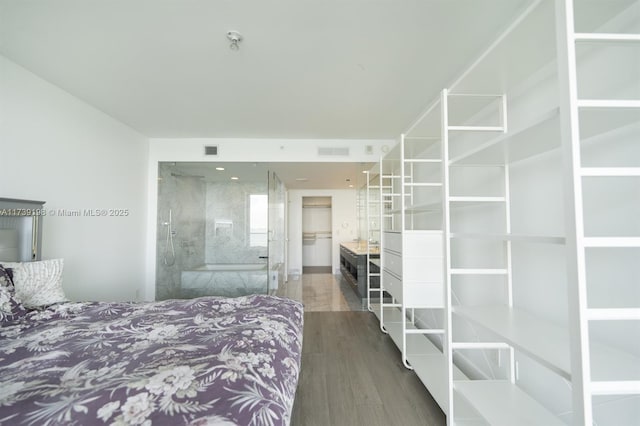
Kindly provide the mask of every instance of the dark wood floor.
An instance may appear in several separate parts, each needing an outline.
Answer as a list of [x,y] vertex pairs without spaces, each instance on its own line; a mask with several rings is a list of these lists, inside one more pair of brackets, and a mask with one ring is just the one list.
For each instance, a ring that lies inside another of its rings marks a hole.
[[403,367],[398,349],[388,336],[380,332],[376,316],[368,312],[307,312],[305,316],[302,368],[292,416],[291,426],[323,425],[339,426],[438,425],[445,425],[445,416],[414,373]]

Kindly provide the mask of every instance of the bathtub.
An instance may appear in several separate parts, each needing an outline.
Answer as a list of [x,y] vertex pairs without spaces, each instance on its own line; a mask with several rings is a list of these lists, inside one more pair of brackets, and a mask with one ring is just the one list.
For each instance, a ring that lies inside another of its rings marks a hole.
[[206,264],[181,272],[181,288],[182,296],[187,297],[214,296],[234,297],[251,294],[266,294],[268,290],[268,265],[264,263],[258,264]]
[[267,271],[267,264],[263,263],[259,264],[206,264],[193,269],[192,271],[259,271]]

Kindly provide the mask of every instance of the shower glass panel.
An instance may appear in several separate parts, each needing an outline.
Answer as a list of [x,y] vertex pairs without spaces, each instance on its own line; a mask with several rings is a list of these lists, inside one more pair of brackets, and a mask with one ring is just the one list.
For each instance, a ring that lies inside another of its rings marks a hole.
[[[266,174],[245,179],[231,180],[229,175],[216,170],[212,163],[185,163],[161,162],[158,171],[158,203],[156,285],[156,299],[189,298],[204,296],[218,296],[233,297],[251,294],[265,294],[269,292],[270,267],[268,261],[268,247],[271,243],[272,235],[278,235],[278,225],[270,227],[269,215],[271,211],[271,202],[268,198],[268,181]],[[282,267],[277,265],[279,258],[274,253],[273,270],[280,272]],[[275,274],[276,284],[280,274]]]

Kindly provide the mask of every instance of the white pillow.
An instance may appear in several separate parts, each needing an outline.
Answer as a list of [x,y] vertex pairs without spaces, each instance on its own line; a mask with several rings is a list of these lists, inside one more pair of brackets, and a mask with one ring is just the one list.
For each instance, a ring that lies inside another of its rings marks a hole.
[[18,263],[3,263],[4,268],[12,268],[16,299],[20,300],[25,307],[32,308],[68,301],[62,287],[63,258],[50,260]]

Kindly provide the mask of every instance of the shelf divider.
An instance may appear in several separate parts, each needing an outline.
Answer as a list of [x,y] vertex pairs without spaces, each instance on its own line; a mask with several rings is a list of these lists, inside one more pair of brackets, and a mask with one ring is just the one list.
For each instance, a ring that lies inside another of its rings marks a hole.
[[450,196],[449,199],[450,202],[504,202],[506,197],[499,196],[501,197],[493,196]]
[[504,132],[505,128],[502,126],[449,126],[448,129],[450,131],[465,131],[486,132]]
[[640,395],[640,381],[595,381],[591,383],[592,395]]
[[640,237],[584,237],[584,246],[587,247],[595,248],[599,247],[604,248],[636,248],[640,247]]
[[623,100],[601,99],[581,99],[577,101],[577,107],[580,108],[640,108],[640,100]]
[[508,270],[503,268],[451,268],[451,275],[504,275],[508,274]]
[[640,308],[591,308],[587,310],[587,318],[591,321],[617,321],[640,320]]
[[612,41],[635,42],[640,41],[640,34],[609,33],[575,33],[573,38],[577,41]]
[[583,167],[581,170],[581,176],[598,177],[640,177],[640,167]]
[[505,241],[548,244],[565,244],[566,240],[565,237],[557,236],[528,235],[520,234],[488,234],[466,233],[451,233],[449,237],[456,239],[469,239]]

